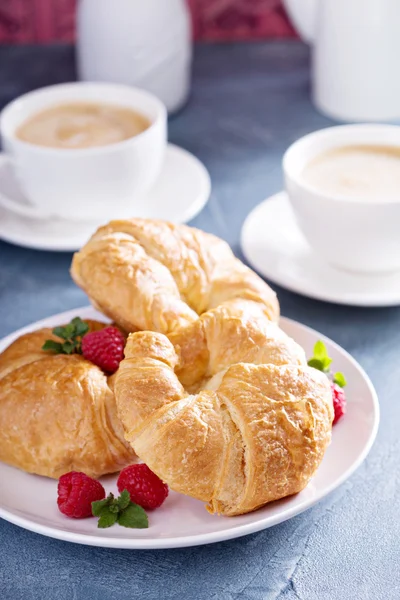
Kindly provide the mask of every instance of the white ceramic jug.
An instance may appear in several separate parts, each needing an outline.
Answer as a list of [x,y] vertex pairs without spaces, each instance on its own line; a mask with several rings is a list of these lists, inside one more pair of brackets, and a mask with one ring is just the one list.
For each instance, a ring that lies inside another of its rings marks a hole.
[[153,93],[163,101],[170,113],[178,110],[186,100],[189,92],[191,59],[191,28],[189,12],[185,0],[80,0],[77,15],[77,51],[78,73],[81,80],[120,83],[137,86]]
[[303,38],[313,44],[313,96],[315,104],[321,111],[334,118],[351,121],[381,121],[400,119],[400,75],[398,65],[400,54],[400,0],[283,0],[289,15]]

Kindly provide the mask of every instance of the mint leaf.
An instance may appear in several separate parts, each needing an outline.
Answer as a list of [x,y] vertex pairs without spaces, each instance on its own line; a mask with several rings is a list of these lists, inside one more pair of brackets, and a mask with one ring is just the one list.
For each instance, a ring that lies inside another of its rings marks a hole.
[[327,349],[324,343],[320,340],[318,341],[317,341],[314,347],[314,358],[321,360],[324,363],[325,359],[329,358]]
[[329,357],[327,349],[324,343],[319,339],[314,346],[314,354],[312,358],[308,361],[308,365],[326,373],[329,373],[331,362],[332,364],[332,359]]
[[93,516],[101,516],[102,512],[104,508],[109,506],[112,501],[113,501],[114,497],[112,493],[110,493],[108,497],[102,500],[91,502],[92,508],[92,512]]
[[68,339],[68,338],[65,334],[65,328],[61,326],[60,326],[53,328],[52,332],[54,335],[62,339]]
[[148,528],[148,518],[143,508],[131,502],[130,501],[130,493],[125,489],[116,500],[111,492],[106,499],[98,501],[92,502],[92,515],[99,517],[98,528],[108,528],[117,522],[122,526],[132,528]]
[[61,326],[55,327],[51,332],[62,340],[64,340],[63,344],[52,340],[47,340],[41,349],[45,350],[52,350],[58,353],[70,354],[75,353],[82,354],[81,343],[82,338],[89,330],[89,325],[78,317],[75,317],[70,323],[65,326]]
[[344,387],[348,384],[347,383],[345,376],[340,372],[336,372],[333,377],[333,381],[338,385],[343,388]]
[[62,349],[63,353],[67,354],[71,354],[74,352],[75,348],[75,343],[73,342],[67,341],[62,344]]
[[[315,343],[314,349],[314,354],[312,358],[308,361],[308,365],[329,375],[331,374],[330,367],[331,363],[334,361],[329,357],[327,349],[324,343],[320,340]],[[342,373],[338,372],[331,376],[333,382],[342,387],[343,387],[347,384],[345,376]]]
[[323,369],[322,370],[326,373],[328,373],[330,370],[330,366],[332,362],[332,359],[328,357],[326,357],[326,358],[322,360],[323,365]]
[[64,327],[64,338],[68,340],[72,338],[74,334],[75,328],[73,324],[71,322]]
[[106,507],[103,511],[99,519],[98,524],[98,528],[107,528],[113,525],[114,525],[117,520],[118,516],[117,513],[110,512],[108,508]]
[[73,337],[75,328],[73,324],[71,323],[70,323],[64,327],[62,326],[55,327],[52,331],[53,334],[58,337],[65,340],[69,340]]
[[136,504],[130,503],[123,511],[119,513],[118,517],[118,521],[119,525],[130,528],[148,528],[148,518],[146,513],[143,508]]
[[321,371],[324,371],[324,363],[319,359],[315,358],[311,358],[308,362],[308,366],[309,366]]
[[42,347],[42,350],[47,351],[52,351],[56,353],[63,353],[62,344],[53,340],[46,340]]
[[71,324],[73,324],[74,328],[74,334],[81,337],[86,334],[89,330],[89,325],[85,322],[80,319],[80,317],[74,317],[76,318],[72,319]]
[[129,506],[130,502],[130,494],[125,488],[122,493],[120,495],[117,501],[119,506],[120,510],[123,510]]

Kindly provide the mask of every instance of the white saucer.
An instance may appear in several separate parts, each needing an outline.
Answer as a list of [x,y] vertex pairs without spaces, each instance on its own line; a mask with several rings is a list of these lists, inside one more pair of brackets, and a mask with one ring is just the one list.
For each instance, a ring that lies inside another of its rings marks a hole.
[[[95,519],[68,519],[57,510],[57,481],[25,473],[0,462],[0,517],[23,528],[54,538],[77,543],[101,547],[135,549],[173,548],[206,544],[235,538],[268,528],[293,517],[309,508],[343,483],[360,465],[367,455],[376,436],[379,420],[379,405],[375,390],[367,375],[354,359],[339,346],[321,334],[292,320],[282,318],[280,322],[282,329],[304,347],[307,356],[311,356],[315,342],[320,339],[324,341],[333,360],[334,369],[344,372],[348,381],[346,392],[348,403],[346,416],[333,428],[332,441],[316,475],[301,493],[269,504],[255,512],[235,517],[220,517],[207,513],[204,503],[171,491],[162,508],[149,513],[150,528],[139,530],[115,526],[108,529],[98,529]],[[17,331],[0,341],[0,352],[17,337],[28,331],[43,327],[49,327],[68,322],[76,316],[101,320],[106,319],[89,306],[50,317]],[[116,475],[101,478],[107,490],[116,492]],[[361,477],[369,475],[365,472]]]
[[[10,163],[6,155],[0,153],[0,239],[19,245],[36,249],[56,251],[75,251],[82,246],[101,223],[75,222],[54,219],[42,220],[35,217],[22,215],[27,202],[20,190],[13,174]],[[177,223],[183,223],[191,220],[200,212],[207,202],[211,191],[211,184],[208,172],[203,164],[189,152],[172,144],[168,144],[164,166],[157,182],[144,199],[140,209],[135,209],[130,216],[165,219]],[[9,210],[10,200],[14,201],[15,211]],[[5,197],[6,206],[2,206],[1,196]]]
[[[311,249],[298,227],[286,193],[282,192],[271,197],[260,204],[248,215],[242,228],[241,241],[242,250],[249,263],[264,277],[281,286],[297,293],[317,299],[342,304],[360,306],[392,306],[400,304],[400,272],[387,275],[360,275],[339,270],[327,264]],[[338,232],[338,243],[340,243],[340,232]]]

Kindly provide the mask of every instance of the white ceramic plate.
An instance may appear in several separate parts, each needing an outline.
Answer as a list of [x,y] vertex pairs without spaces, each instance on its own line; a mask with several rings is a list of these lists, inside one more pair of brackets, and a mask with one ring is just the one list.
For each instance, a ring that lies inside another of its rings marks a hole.
[[[247,260],[258,272],[271,281],[294,292],[317,299],[342,304],[361,306],[390,306],[400,304],[400,272],[385,275],[368,275],[346,272],[331,266],[322,260],[310,247],[298,227],[286,193],[282,192],[267,199],[253,209],[246,219],[242,229],[241,244],[243,252]],[[340,234],[338,234],[338,243],[340,243]]]
[[[0,153],[0,239],[22,246],[36,249],[54,251],[75,251],[83,246],[102,222],[72,222],[63,220],[43,219],[25,214],[29,207],[15,179],[7,156]],[[144,199],[140,207],[130,214],[129,207],[127,217],[138,217],[164,219],[177,223],[185,223],[194,218],[202,209],[209,199],[211,188],[210,177],[206,168],[196,157],[187,151],[172,144],[168,144],[164,166],[156,183]]]
[[[317,332],[294,321],[282,318],[281,327],[306,349],[307,354],[311,355],[314,343],[319,339],[324,340],[334,361],[335,369],[345,372],[349,383],[346,391],[348,398],[348,413],[334,428],[333,440],[316,475],[307,488],[297,495],[271,504],[255,512],[241,516],[228,518],[209,515],[202,503],[179,494],[172,492],[161,508],[149,514],[150,526],[145,530],[126,529],[116,525],[108,529],[97,529],[95,519],[73,520],[63,516],[58,510],[56,502],[57,481],[28,474],[0,463],[0,517],[29,530],[58,539],[95,546],[132,549],[172,548],[199,545],[235,538],[273,526],[306,510],[336,488],[348,478],[366,457],[376,436],[379,419],[379,407],[376,393],[367,375],[353,358],[337,345]],[[106,319],[88,307],[56,315],[17,331],[0,342],[0,352],[15,338],[30,330],[67,322],[73,317]],[[115,476],[101,478],[107,491],[116,491]]]

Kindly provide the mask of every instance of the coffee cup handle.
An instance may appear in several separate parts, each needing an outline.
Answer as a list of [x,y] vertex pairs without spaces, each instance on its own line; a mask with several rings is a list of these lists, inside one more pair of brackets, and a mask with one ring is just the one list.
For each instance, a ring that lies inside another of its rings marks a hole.
[[[19,201],[7,195],[0,189],[0,206],[10,212],[26,218],[41,220],[48,218],[48,217],[26,201]],[[10,168],[10,172],[7,176],[15,180],[15,176],[12,172],[13,168],[12,159],[10,156],[3,156],[1,161],[7,163],[3,166]],[[18,181],[13,181],[13,186],[18,186]]]

